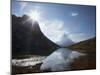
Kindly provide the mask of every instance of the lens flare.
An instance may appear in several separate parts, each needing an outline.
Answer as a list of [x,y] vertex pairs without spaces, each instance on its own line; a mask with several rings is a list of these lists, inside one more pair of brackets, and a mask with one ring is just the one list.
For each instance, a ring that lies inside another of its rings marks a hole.
[[35,21],[39,21],[40,20],[40,16],[41,14],[38,10],[34,10],[32,11],[28,14],[30,18],[33,22]]

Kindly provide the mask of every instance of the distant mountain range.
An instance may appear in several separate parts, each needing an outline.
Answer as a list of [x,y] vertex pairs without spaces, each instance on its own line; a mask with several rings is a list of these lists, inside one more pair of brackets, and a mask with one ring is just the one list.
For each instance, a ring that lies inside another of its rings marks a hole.
[[38,22],[34,21],[34,22],[31,20],[30,19],[27,15],[23,15],[22,17],[18,17],[14,15],[12,15],[12,58],[16,58],[22,55],[23,55],[27,54],[26,55],[30,54],[39,55],[48,55],[54,51],[55,50],[59,48],[59,46],[50,40],[42,33],[40,28]]

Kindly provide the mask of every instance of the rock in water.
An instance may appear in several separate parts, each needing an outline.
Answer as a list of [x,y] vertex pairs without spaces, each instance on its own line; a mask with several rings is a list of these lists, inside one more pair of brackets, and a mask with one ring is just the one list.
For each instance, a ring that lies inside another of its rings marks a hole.
[[18,56],[23,55],[27,54],[26,55],[30,54],[41,55],[47,55],[51,53],[58,48],[60,47],[54,43],[45,36],[44,35],[41,31],[40,27],[39,26],[38,22],[34,21],[34,22],[31,20],[30,19],[27,15],[21,16],[23,17],[18,17],[14,15],[12,15],[12,57],[15,58],[20,57]]

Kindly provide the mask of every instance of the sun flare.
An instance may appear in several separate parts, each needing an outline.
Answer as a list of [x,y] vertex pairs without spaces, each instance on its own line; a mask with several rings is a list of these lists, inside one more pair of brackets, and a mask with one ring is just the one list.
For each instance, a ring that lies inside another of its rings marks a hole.
[[30,19],[32,19],[34,21],[39,21],[40,20],[40,16],[41,14],[38,10],[34,10],[30,12],[29,15]]

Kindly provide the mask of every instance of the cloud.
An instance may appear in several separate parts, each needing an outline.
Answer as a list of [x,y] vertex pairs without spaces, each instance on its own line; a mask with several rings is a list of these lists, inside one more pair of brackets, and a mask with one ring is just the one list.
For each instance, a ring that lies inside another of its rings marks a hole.
[[80,13],[73,12],[72,11],[71,16],[78,16],[79,14]]
[[74,42],[78,42],[86,40],[92,37],[93,36],[88,35],[90,34],[82,33],[71,33],[70,35],[69,33],[69,38],[71,38]]
[[50,20],[44,17],[43,14],[45,14],[45,11],[41,10],[41,9],[36,8],[33,10],[37,10],[37,9],[40,11],[38,12],[42,14],[39,15],[40,19],[38,21],[42,32],[43,32],[45,36],[51,40],[56,43],[59,41],[61,41],[62,37],[64,34],[68,34],[69,33],[66,29],[68,28],[65,29],[65,26],[63,21],[59,19],[54,19]]
[[56,19],[54,20],[50,20],[52,21],[48,20],[46,22],[46,20],[43,22],[41,23],[40,21],[40,26],[43,33],[51,40],[56,43],[57,41],[61,41],[61,36],[62,38],[63,34],[66,34],[64,33],[68,34],[68,32],[69,31],[65,30],[64,22],[61,20]]
[[[65,34],[69,37],[65,39],[69,39],[68,38],[75,42],[78,42],[84,40],[88,38],[90,38],[89,35],[81,33],[74,33],[76,34],[70,33],[71,32],[67,29],[69,28],[66,28],[63,20],[59,19],[54,19],[50,20],[45,18],[43,15],[44,13],[45,15],[45,10],[44,12],[43,7],[41,11],[41,6],[40,8],[38,5],[34,6],[34,10],[38,10],[39,13],[41,13],[39,16],[40,19],[38,21],[41,29],[44,34],[45,35],[51,40],[56,43],[57,43],[57,42],[62,40],[62,36]],[[27,2],[20,2],[21,8],[20,9],[21,11],[25,9],[24,8],[27,6]],[[71,15],[72,16],[77,16],[80,14],[76,12],[72,12]],[[28,14],[31,10],[27,12]]]

